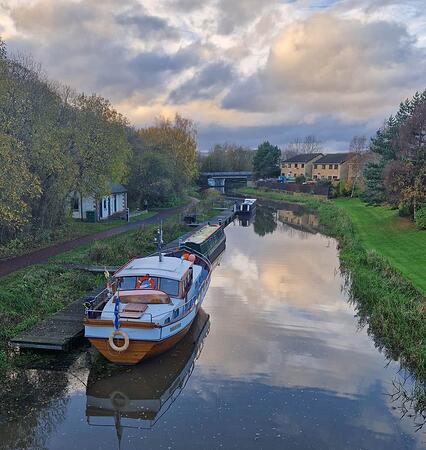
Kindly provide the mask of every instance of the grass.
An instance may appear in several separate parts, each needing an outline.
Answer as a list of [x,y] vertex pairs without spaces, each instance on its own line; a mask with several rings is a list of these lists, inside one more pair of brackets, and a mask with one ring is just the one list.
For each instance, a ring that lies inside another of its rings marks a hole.
[[375,207],[367,206],[358,199],[337,199],[333,202],[348,214],[363,245],[368,249],[375,250],[388,260],[388,262],[413,284],[419,291],[426,295],[426,231],[419,231],[409,219],[399,217],[396,211],[386,207]]
[[242,195],[248,196],[252,196],[258,198],[269,200],[300,204],[309,207],[317,207],[319,203],[326,201],[320,197],[313,197],[315,196],[300,193],[288,194],[290,193],[269,190],[258,188],[252,188],[248,187],[237,189],[235,192]]
[[[69,218],[63,225],[51,230],[38,231],[22,234],[17,238],[0,247],[0,258],[9,258],[21,255],[62,242],[74,239],[80,237],[100,232],[126,224],[126,221],[118,219],[107,220],[94,223],[84,222]],[[130,222],[136,222],[157,215],[157,211],[151,211],[137,216],[131,217]]]

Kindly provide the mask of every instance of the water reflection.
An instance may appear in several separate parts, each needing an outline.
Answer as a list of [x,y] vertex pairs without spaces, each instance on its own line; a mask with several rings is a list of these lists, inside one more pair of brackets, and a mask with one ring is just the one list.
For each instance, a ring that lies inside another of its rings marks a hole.
[[[258,207],[255,221],[246,228],[235,223],[227,228],[227,248],[215,272],[203,307],[210,316],[211,326],[207,339],[202,332],[199,340],[190,334],[176,347],[164,355],[133,368],[123,368],[97,363],[90,369],[73,370],[80,380],[88,380],[87,388],[66,370],[58,395],[37,394],[51,399],[43,408],[35,406],[34,418],[26,423],[26,413],[3,429],[1,435],[10,448],[117,449],[117,433],[123,449],[144,448],[202,449],[206,448],[267,449],[354,449],[395,450],[424,448],[425,435],[422,428],[415,434],[421,419],[411,401],[413,383],[398,384],[404,378],[397,363],[388,361],[377,349],[350,301],[345,278],[340,273],[337,244],[333,239],[307,231],[305,226],[316,228],[314,219],[302,219],[297,225],[287,218],[301,213],[290,208],[284,214],[269,208]],[[24,442],[21,430],[33,437]],[[14,435],[22,436],[20,442],[13,440]]]
[[253,224],[253,229],[256,234],[260,236],[264,236],[267,234],[273,233],[277,227],[276,211],[274,208],[266,207],[260,207],[262,208],[257,208],[256,213]]
[[[101,357],[90,372],[87,385],[87,394],[86,415],[89,425],[96,426],[105,426],[110,425],[115,427],[120,442],[124,428],[151,428],[158,420],[170,408],[185,386],[192,373],[195,361],[201,352],[203,342],[209,330],[209,316],[201,309],[189,332],[179,344],[167,353],[138,365],[129,368],[116,366],[108,363]],[[113,419],[109,421],[104,419]]]

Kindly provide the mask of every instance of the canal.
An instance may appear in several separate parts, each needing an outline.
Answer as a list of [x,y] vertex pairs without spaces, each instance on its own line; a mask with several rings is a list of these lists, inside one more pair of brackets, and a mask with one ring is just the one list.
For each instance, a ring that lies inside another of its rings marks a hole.
[[23,390],[0,421],[0,448],[15,449],[276,449],[425,449],[426,436],[424,430],[416,431],[416,420],[404,411],[399,389],[404,377],[397,363],[388,361],[375,346],[373,337],[361,326],[339,270],[338,249],[335,241],[319,233],[316,216],[291,207],[279,210],[259,206],[254,222],[236,222],[226,228],[227,248],[214,274],[204,307],[189,335],[170,352],[136,367],[118,368],[105,363],[89,347],[66,360],[55,357],[47,368],[41,361],[16,376]]

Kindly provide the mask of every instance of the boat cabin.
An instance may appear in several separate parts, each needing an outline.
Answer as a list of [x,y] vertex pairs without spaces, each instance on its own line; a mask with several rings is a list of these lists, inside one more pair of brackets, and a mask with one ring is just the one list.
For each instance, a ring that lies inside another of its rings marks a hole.
[[244,201],[235,205],[235,212],[238,214],[251,214],[254,210],[256,206],[256,199],[250,199],[246,198],[248,199],[244,199]]

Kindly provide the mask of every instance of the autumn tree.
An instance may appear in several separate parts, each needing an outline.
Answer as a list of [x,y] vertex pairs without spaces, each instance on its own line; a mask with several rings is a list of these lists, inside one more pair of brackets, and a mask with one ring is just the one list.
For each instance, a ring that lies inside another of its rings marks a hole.
[[285,146],[282,151],[282,158],[286,159],[290,158],[299,154],[305,154],[320,153],[322,150],[322,142],[317,138],[313,135],[308,135],[303,138],[297,138],[292,141]]
[[351,165],[352,179],[348,181],[351,183],[350,190],[351,188],[351,197],[354,197],[355,189],[358,188],[361,182],[364,168],[365,164],[369,157],[368,153],[368,149],[367,140],[366,136],[354,136],[351,140],[349,147],[349,151],[351,155],[350,163]]
[[22,145],[13,137],[2,134],[0,134],[0,159],[2,163],[0,174],[0,242],[2,242],[7,238],[13,236],[27,224],[31,217],[31,212],[30,201],[41,195],[41,189],[39,179],[30,172]]

